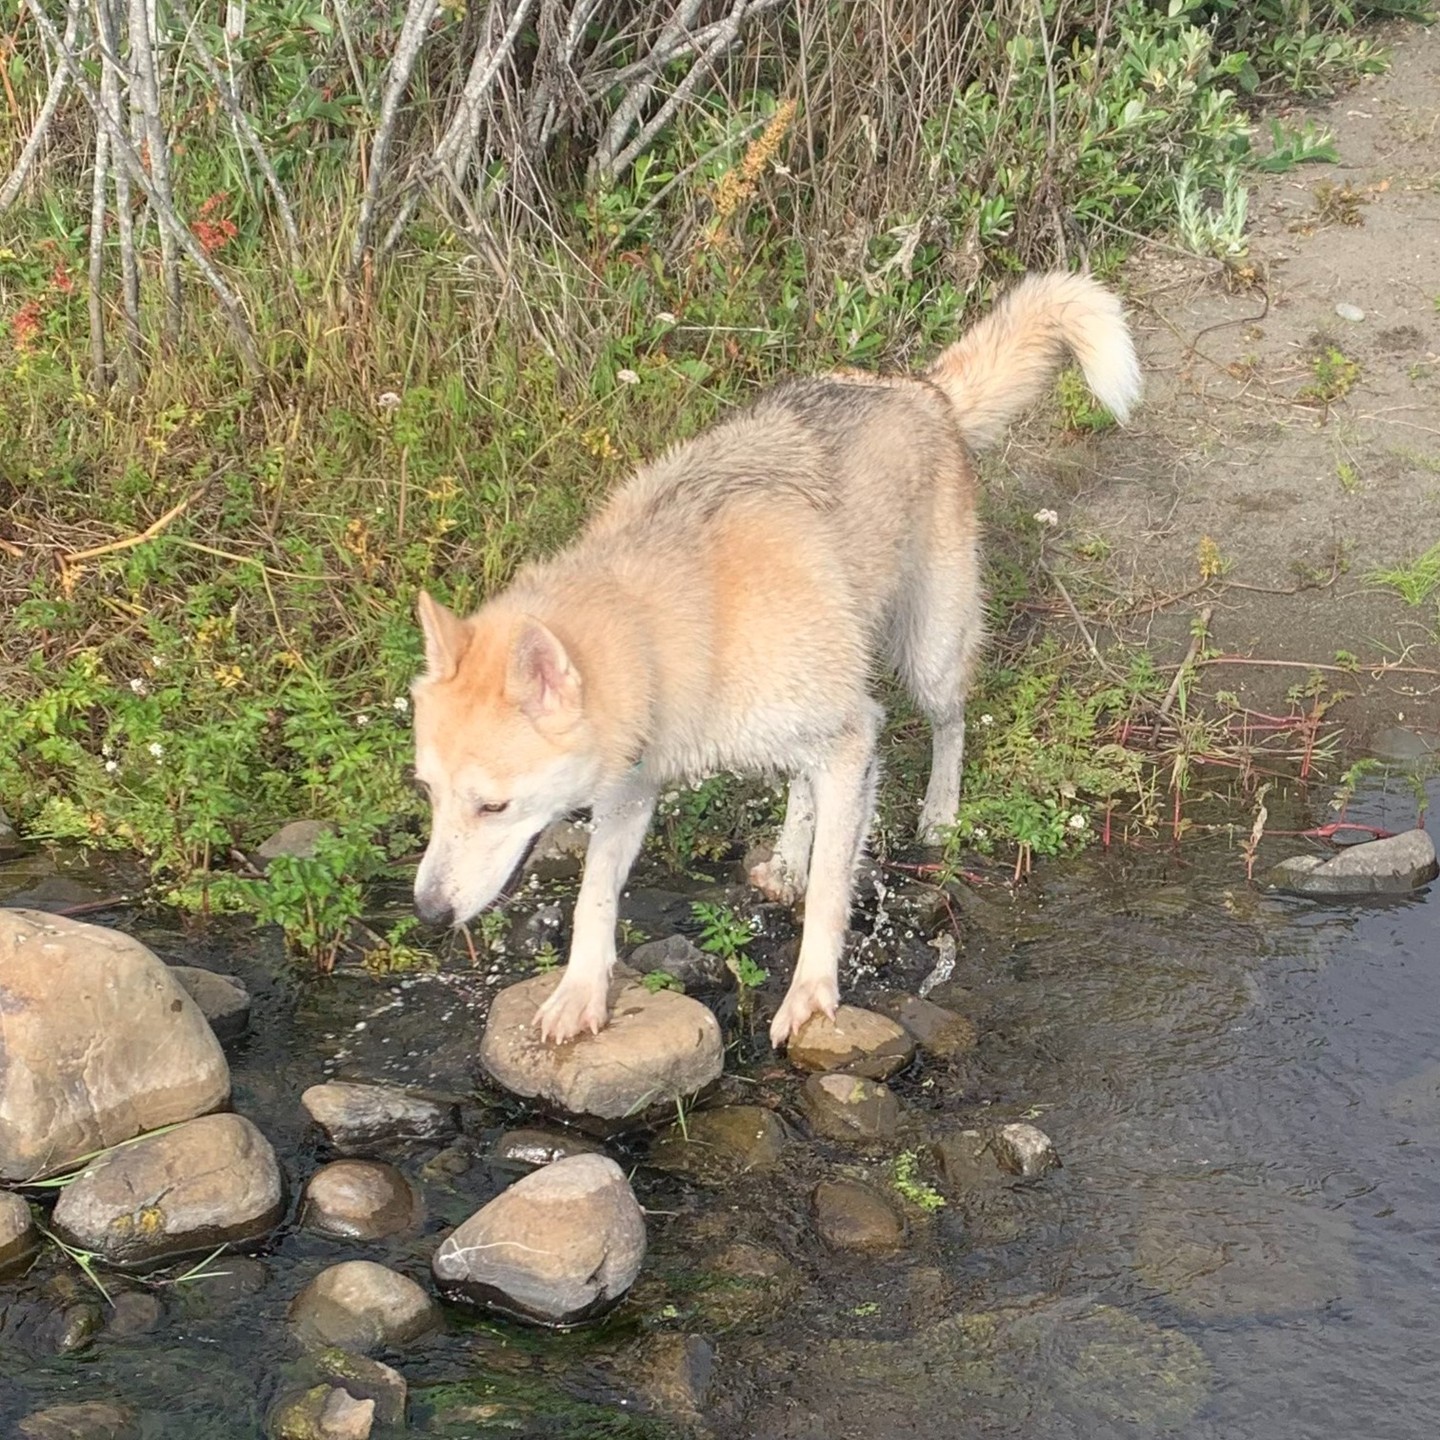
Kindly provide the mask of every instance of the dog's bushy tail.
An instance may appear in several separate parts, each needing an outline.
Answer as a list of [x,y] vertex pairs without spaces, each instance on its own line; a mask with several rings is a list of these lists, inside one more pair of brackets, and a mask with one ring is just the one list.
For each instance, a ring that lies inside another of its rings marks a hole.
[[951,400],[968,443],[977,451],[996,442],[1016,416],[1046,393],[1068,350],[1078,362],[1095,397],[1122,423],[1142,392],[1138,360],[1119,298],[1088,276],[1057,272],[1028,276],[1002,297],[993,310],[940,355],[926,374]]

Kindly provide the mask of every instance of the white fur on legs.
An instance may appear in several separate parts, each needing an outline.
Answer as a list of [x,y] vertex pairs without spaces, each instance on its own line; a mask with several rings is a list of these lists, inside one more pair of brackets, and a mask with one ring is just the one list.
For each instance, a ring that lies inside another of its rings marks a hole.
[[810,773],[815,803],[815,835],[810,864],[801,946],[792,982],[770,1029],[771,1042],[779,1047],[816,1012],[834,1016],[839,1002],[838,969],[851,907],[853,875],[873,809],[876,772],[874,746],[881,713],[872,703],[853,729],[835,742],[825,762]]
[[657,792],[648,784],[627,777],[626,781],[598,801],[593,809],[594,827],[587,850],[583,876],[576,904],[569,960],[559,985],[539,1009],[536,1019],[543,1040],[561,1044],[586,1030],[596,1034],[607,1024],[609,979],[616,959],[616,932],[619,896],[649,827]]
[[957,717],[933,722],[931,773],[921,811],[918,830],[921,841],[928,845],[944,844],[947,832],[955,823],[960,799],[965,739],[965,718],[963,704]]
[[749,872],[750,883],[774,902],[789,905],[795,904],[805,892],[815,832],[815,798],[812,784],[807,776],[798,773],[790,781],[783,825],[770,858],[753,865]]

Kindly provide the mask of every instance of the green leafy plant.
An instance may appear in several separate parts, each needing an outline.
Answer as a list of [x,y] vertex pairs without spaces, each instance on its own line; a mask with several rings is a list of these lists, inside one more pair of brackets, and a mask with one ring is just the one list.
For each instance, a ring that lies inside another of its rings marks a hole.
[[699,926],[698,944],[701,949],[719,957],[736,980],[743,994],[764,984],[769,972],[757,964],[747,952],[755,933],[728,905],[705,902],[694,902],[691,907],[692,913]]
[[1328,405],[1348,394],[1360,377],[1361,369],[1359,363],[1347,356],[1338,347],[1328,346],[1310,361],[1312,380],[1299,391],[1298,398],[1306,402],[1319,405]]
[[1313,121],[1307,120],[1298,128],[1287,127],[1277,120],[1270,122],[1271,148],[1268,154],[1255,162],[1255,168],[1268,173],[1286,173],[1305,163],[1338,163],[1340,156],[1334,144],[1332,133],[1319,127]]
[[895,1157],[891,1170],[891,1183],[896,1192],[910,1203],[927,1212],[932,1213],[946,1205],[946,1200],[938,1191],[920,1176],[920,1156],[916,1150],[905,1150]]
[[1369,583],[1391,589],[1407,604],[1418,607],[1426,603],[1440,588],[1440,541],[1406,565],[1372,570],[1366,577]]

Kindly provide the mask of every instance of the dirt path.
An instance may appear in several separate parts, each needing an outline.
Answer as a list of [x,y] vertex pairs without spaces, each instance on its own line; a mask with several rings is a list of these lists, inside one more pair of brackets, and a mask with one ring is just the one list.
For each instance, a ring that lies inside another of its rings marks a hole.
[[[1259,284],[1236,292],[1208,265],[1152,250],[1127,269],[1150,384],[1145,408],[1133,428],[1060,447],[1021,436],[1006,458],[1009,474],[997,477],[1004,503],[1021,514],[1044,505],[1060,512],[1057,544],[1099,537],[1099,598],[1109,585],[1134,607],[1109,632],[1149,642],[1159,656],[1177,661],[1185,653],[1196,613],[1212,605],[1211,644],[1228,655],[1336,665],[1338,652],[1409,668],[1384,674],[1326,672],[1327,682],[1356,696],[1337,711],[1361,736],[1390,724],[1440,731],[1440,590],[1415,607],[1368,579],[1374,569],[1404,566],[1440,542],[1440,30],[1400,24],[1389,31],[1393,67],[1332,104],[1285,115],[1290,124],[1309,116],[1332,132],[1341,160],[1258,178],[1252,187],[1250,254]],[[1251,707],[1272,708],[1306,669],[1218,664],[1207,668],[1204,688],[1229,690]],[[1333,350],[1360,367],[1351,383],[1331,365],[1331,387],[1346,390],[1325,406],[1302,394],[1317,383],[1315,357]],[[1219,583],[1202,588],[1198,551],[1208,535],[1225,567]],[[1341,318],[1336,305],[1359,308],[1363,320]]]

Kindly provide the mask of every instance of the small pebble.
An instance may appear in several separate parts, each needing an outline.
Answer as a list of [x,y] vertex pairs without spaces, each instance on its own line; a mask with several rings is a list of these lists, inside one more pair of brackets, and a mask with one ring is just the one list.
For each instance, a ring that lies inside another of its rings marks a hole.
[[1341,302],[1335,306],[1335,313],[1340,318],[1353,323],[1362,322],[1365,318],[1365,312],[1360,308],[1347,302]]

